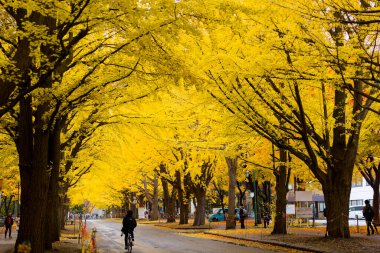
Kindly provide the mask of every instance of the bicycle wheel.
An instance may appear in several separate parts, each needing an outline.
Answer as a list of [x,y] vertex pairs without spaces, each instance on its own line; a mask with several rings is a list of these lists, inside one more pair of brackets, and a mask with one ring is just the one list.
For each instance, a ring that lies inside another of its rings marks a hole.
[[131,253],[132,251],[132,239],[130,235],[128,233],[127,244],[127,249],[126,249],[128,253]]

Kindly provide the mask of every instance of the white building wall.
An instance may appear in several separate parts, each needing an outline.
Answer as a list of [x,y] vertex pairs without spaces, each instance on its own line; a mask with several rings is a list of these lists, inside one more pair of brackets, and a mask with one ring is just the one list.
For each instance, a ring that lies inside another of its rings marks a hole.
[[366,199],[370,200],[372,206],[373,194],[373,190],[367,183],[364,178],[360,178],[362,179],[362,185],[360,186],[358,186],[353,180],[353,184],[351,189],[350,202],[349,206],[363,205],[364,207],[364,202]]

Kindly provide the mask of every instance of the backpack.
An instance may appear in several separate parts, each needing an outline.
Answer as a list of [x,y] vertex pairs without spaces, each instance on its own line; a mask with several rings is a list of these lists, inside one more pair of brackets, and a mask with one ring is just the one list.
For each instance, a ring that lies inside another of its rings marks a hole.
[[374,215],[374,213],[372,207],[368,206],[366,206],[363,212],[363,215],[366,219],[371,220],[373,219]]
[[123,221],[123,229],[129,230],[133,230],[137,225],[136,220],[134,218],[130,217],[125,217]]

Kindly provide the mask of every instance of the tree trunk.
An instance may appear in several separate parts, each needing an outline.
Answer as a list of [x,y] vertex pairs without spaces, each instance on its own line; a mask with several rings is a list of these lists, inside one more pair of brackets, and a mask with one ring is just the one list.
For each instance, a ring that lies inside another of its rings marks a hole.
[[148,189],[148,179],[146,176],[144,179],[144,188],[145,196],[148,201],[150,204],[150,210],[149,219],[152,220],[158,220],[158,216],[159,212],[158,207],[158,182],[156,173],[155,172],[153,179],[151,180],[152,182],[153,193],[151,195]]
[[373,201],[374,217],[373,219],[375,224],[378,226],[380,224],[379,213],[379,194],[380,176],[380,172],[379,174],[377,170],[377,172],[375,175],[375,186],[373,189],[374,193],[373,194]]
[[197,201],[197,205],[196,214],[194,218],[194,221],[193,226],[197,226],[204,225],[206,216],[205,214],[206,196],[206,190],[204,189],[200,189],[194,193]]
[[179,204],[180,204],[180,220],[179,224],[187,224],[186,221],[186,212],[189,210],[186,210],[186,205],[184,197],[184,192],[182,185],[181,174],[179,170],[177,170],[175,174],[176,178],[175,177],[177,187]]
[[153,198],[151,214],[151,220],[158,220],[159,216],[158,199],[158,183],[157,174],[155,173],[153,181]]
[[[166,211],[167,218],[167,222],[170,223],[175,222],[176,210],[175,211],[176,199],[175,197],[176,193],[174,186],[170,195],[169,190],[169,185],[167,181],[164,177],[161,177],[162,186],[163,188],[164,200],[164,204],[166,208],[165,213]],[[160,172],[163,173],[167,173],[166,166],[166,165],[161,163],[160,166]]]
[[[262,185],[262,193],[264,196],[262,200],[263,201],[263,205],[262,206],[264,214],[266,213],[271,214],[271,185],[270,181],[265,181]],[[288,175],[288,176],[289,177],[291,175]],[[289,173],[289,171],[287,172]],[[286,184],[288,184],[287,182]]]
[[51,170],[49,187],[47,196],[49,205],[48,205],[46,213],[46,231],[48,231],[45,238],[45,249],[52,249],[52,243],[60,239],[60,215],[59,209],[60,205],[59,188],[59,177],[61,156],[60,143],[61,145],[60,137],[61,129],[61,125],[59,121],[55,125],[51,135],[49,137],[49,161]]
[[30,242],[32,249],[31,253],[42,253],[44,250],[44,242],[46,213],[47,193],[49,176],[47,171],[48,151],[48,133],[44,128],[43,115],[46,108],[37,108],[34,123],[36,127],[34,133],[33,131],[31,97],[29,96],[21,100],[20,104],[19,129],[19,138],[17,141],[17,147],[19,155],[19,161],[21,185],[21,205],[20,212],[21,220],[18,235],[15,246],[16,253],[18,244],[26,242]]
[[[327,212],[327,231],[329,237],[338,237],[349,238],[350,236],[348,220],[348,212],[349,214],[348,205],[350,196],[352,176],[352,171],[344,169],[341,169],[345,167],[338,168],[339,164],[336,164],[336,168],[328,168],[329,173],[328,176],[328,182],[322,185]],[[342,163],[341,166],[345,166]]]
[[191,189],[191,175],[188,173],[186,173],[184,177],[184,216],[184,224],[188,224],[189,222],[190,204],[191,201],[190,200],[192,192]]
[[[221,207],[223,211],[223,214],[226,214],[224,212],[225,208],[224,203],[224,194],[222,194],[222,191],[220,195],[219,193],[219,198],[221,203]],[[225,221],[225,216],[224,219]]]
[[8,215],[9,213],[13,213],[10,208],[12,203],[13,196],[12,194],[9,198],[9,201],[7,196],[4,196],[4,201],[3,199],[5,214]]
[[226,224],[226,229],[235,229],[236,227],[236,223],[235,216],[236,218],[235,211],[235,184],[236,180],[237,162],[237,157],[233,158],[227,157],[225,157],[228,167],[229,182],[229,186],[228,197],[229,195],[228,204],[228,214]]
[[239,193],[238,194],[238,204],[239,208],[241,206],[243,206],[245,195],[245,193],[247,189],[247,187],[245,187],[244,192],[241,188],[241,186],[239,182],[237,181],[236,180],[236,185],[238,189]]
[[166,211],[167,217],[167,222],[170,223],[175,222],[176,220],[176,189],[174,188],[172,188],[172,191],[167,202],[167,207]]
[[62,200],[61,198],[60,208],[59,206],[60,218],[60,229],[64,229],[64,228],[66,224],[66,220],[68,216],[69,208],[69,200],[67,196],[67,192],[62,189],[61,190],[60,194],[64,195],[63,196]]
[[286,196],[288,187],[287,184],[287,166],[286,168],[287,160],[287,153],[284,149],[280,149],[280,164],[278,169],[274,170],[276,181],[276,187],[275,185],[276,193],[276,211],[274,219],[274,225],[273,229],[272,234],[287,234],[286,225]]

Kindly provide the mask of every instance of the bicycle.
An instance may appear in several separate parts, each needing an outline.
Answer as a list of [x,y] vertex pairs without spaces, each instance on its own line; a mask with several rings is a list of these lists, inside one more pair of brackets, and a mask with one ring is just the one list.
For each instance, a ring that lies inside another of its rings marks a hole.
[[131,234],[129,233],[127,233],[125,248],[128,253],[131,253],[132,251],[133,244]]

